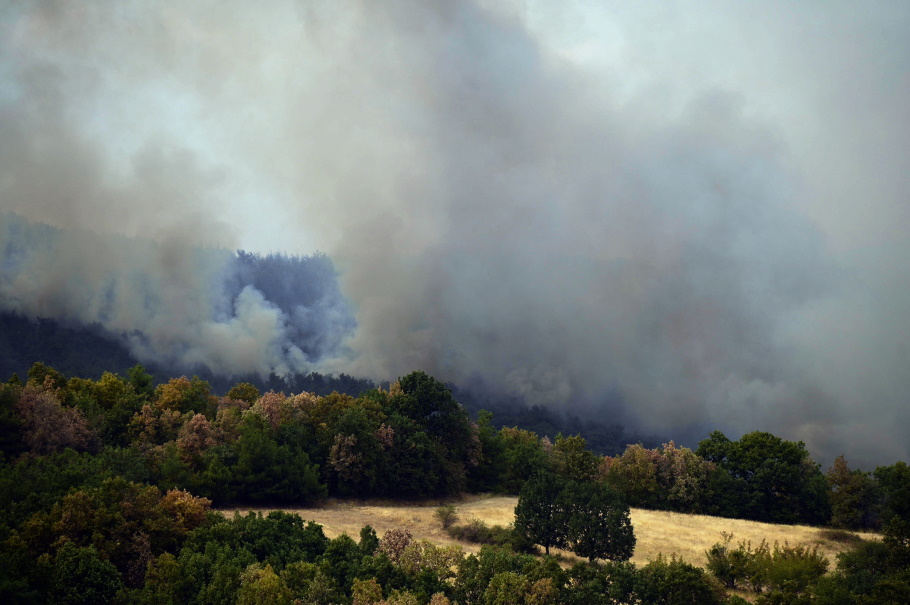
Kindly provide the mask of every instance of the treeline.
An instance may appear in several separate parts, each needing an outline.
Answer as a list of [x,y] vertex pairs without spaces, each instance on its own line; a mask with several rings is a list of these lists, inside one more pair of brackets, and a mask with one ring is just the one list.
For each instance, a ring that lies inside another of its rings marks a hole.
[[[109,333],[99,324],[77,326],[64,324],[52,319],[30,319],[20,314],[0,312],[0,376],[25,375],[35,359],[39,359],[66,375],[98,379],[106,372],[125,375],[138,363],[117,335]],[[558,433],[584,435],[590,449],[599,454],[617,455],[630,443],[641,443],[653,447],[665,441],[655,436],[630,433],[621,425],[604,423],[589,417],[585,418],[536,405],[529,406],[519,397],[494,392],[483,385],[448,385],[454,396],[475,419],[480,410],[493,411],[495,428],[517,426],[554,439]],[[153,376],[153,383],[165,382],[173,376],[194,375],[207,382],[214,393],[225,393],[237,383],[250,383],[262,392],[311,393],[322,396],[336,392],[356,397],[379,386],[370,379],[342,374],[335,375],[316,372],[261,376],[257,373],[225,376],[204,365],[192,367],[171,367],[147,362],[144,369]],[[243,279],[256,277],[255,285],[266,289],[271,297],[286,302],[288,297],[272,277],[274,267],[268,271],[259,269]],[[241,268],[257,264],[256,258],[239,252],[236,265]],[[312,257],[309,264],[311,272],[319,267],[318,257]],[[282,259],[269,257],[269,267]],[[268,277],[269,287],[260,281]],[[315,290],[325,291],[329,286]]]
[[52,319],[40,318],[32,320],[18,313],[0,312],[0,376],[8,377],[15,373],[23,377],[36,358],[45,361],[69,375],[93,377],[99,377],[106,371],[124,373],[137,362],[123,344],[104,331],[100,324],[76,327],[66,326]]
[[290,396],[273,392],[262,394],[251,384],[240,383],[218,398],[203,379],[181,377],[153,387],[150,376],[137,366],[124,378],[106,372],[99,380],[66,377],[44,364],[34,364],[24,385],[12,380],[0,389],[0,440],[8,457],[23,454],[10,463],[13,467],[33,464],[43,456],[64,452],[67,448],[90,455],[117,455],[132,459],[147,475],[147,480],[163,489],[187,489],[220,505],[238,502],[287,504],[308,502],[330,494],[344,496],[388,496],[414,498],[457,493],[474,487],[481,447],[479,431],[443,385],[419,371],[403,378],[388,391],[374,389],[357,398],[336,393],[321,397],[308,392]]
[[382,496],[413,498],[450,495],[465,491],[494,491],[516,494],[525,480],[540,469],[559,469],[572,449],[580,449],[595,460],[582,437],[557,438],[555,443],[523,428],[494,428],[491,414],[483,411],[474,423],[446,386],[421,372],[412,373],[386,389],[370,389],[358,397],[336,393],[323,396],[310,392],[287,395],[272,391],[263,394],[250,383],[235,384],[223,397],[214,395],[208,382],[198,378],[176,378],[158,385],[141,366],[135,366],[123,377],[106,372],[97,380],[67,377],[45,364],[37,363],[29,370],[26,384],[12,380],[0,389],[0,446],[8,457],[29,453],[18,463],[29,465],[36,455],[48,455],[68,449],[97,455],[118,447],[144,467],[149,481],[163,489],[180,488],[211,499],[219,505],[241,502],[299,503],[325,496]]
[[584,437],[557,435],[554,441],[526,429],[494,426],[492,414],[481,410],[475,423],[445,385],[422,372],[414,372],[386,388],[370,389],[360,395],[262,392],[250,383],[239,383],[218,397],[204,379],[179,377],[157,385],[140,365],[123,376],[105,372],[99,379],[69,378],[46,364],[35,363],[24,384],[15,377],[0,387],[0,446],[7,470],[38,464],[47,456],[71,456],[67,448],[91,457],[116,455],[143,472],[137,479],[165,489],[182,488],[221,505],[237,503],[301,503],[328,496],[420,498],[489,491],[516,495],[529,476],[548,471],[576,481],[600,481],[619,491],[632,506],[785,523],[802,523],[854,529],[877,529],[895,516],[910,517],[910,469],[903,461],[868,472],[851,469],[841,456],[825,474],[801,443],[786,441],[769,433],[753,432],[733,441],[715,431],[693,451],[670,442],[654,449],[631,444],[618,456],[601,456],[591,451]]
[[825,474],[811,458],[802,442],[790,442],[765,432],[748,433],[735,442],[716,430],[694,450],[676,447],[672,441],[658,448],[649,449],[633,444],[619,457],[604,457],[600,464],[599,475],[604,481],[622,491],[633,506],[690,513],[698,513],[776,523],[796,523],[856,530],[878,530],[895,517],[910,518],[910,467],[902,461],[867,472],[849,468],[844,456],[839,456]]
[[483,385],[468,386],[449,384],[454,396],[469,412],[475,419],[482,409],[492,412],[494,416],[493,421],[495,427],[519,427],[554,440],[558,434],[584,436],[588,448],[595,453],[603,455],[616,455],[621,453],[629,443],[640,443],[649,447],[654,447],[668,440],[657,436],[630,431],[624,426],[617,424],[609,424],[590,416],[583,418],[569,410],[561,411],[539,405],[529,405],[519,396],[491,392]]
[[[35,359],[41,359],[65,375],[98,378],[106,372],[126,375],[138,362],[119,338],[99,324],[81,325],[66,325],[50,318],[31,319],[16,313],[0,312],[0,376],[25,375]],[[271,390],[278,392],[307,392],[324,395],[336,392],[355,396],[376,386],[373,381],[344,374],[296,373],[285,376],[271,375],[264,377],[256,373],[239,376],[223,376],[202,365],[190,368],[177,368],[156,364],[146,364],[144,369],[152,376],[155,383],[167,381],[170,377],[181,374],[196,375],[207,382],[214,392],[227,392],[235,383],[248,382],[264,392]]]

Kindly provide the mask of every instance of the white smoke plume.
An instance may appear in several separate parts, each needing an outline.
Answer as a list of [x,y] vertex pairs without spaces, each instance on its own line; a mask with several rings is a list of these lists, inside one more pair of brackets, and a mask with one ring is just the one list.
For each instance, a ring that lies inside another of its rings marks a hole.
[[[149,272],[163,290],[161,323],[132,315],[145,334],[185,333],[188,349],[226,366],[260,368],[294,356],[252,343],[305,342],[300,335],[259,340],[281,321],[257,289],[231,291],[234,316],[211,325],[211,295],[226,279],[213,248],[232,247],[303,254],[324,249],[340,269],[342,290],[352,303],[358,327],[346,344],[350,351],[318,367],[387,379],[419,367],[449,381],[479,380],[532,401],[573,407],[694,439],[717,427],[732,435],[758,429],[805,441],[823,462],[844,451],[856,463],[887,462],[910,455],[908,426],[910,250],[902,229],[910,220],[907,100],[910,96],[910,9],[893,3],[666,3],[647,9],[639,3],[368,0],[275,2],[254,6],[244,2],[124,3],[19,2],[0,8],[0,195],[5,210],[64,229],[68,263],[82,267],[92,288],[137,259],[129,255],[105,255],[88,231],[152,239],[161,258]],[[61,316],[82,317],[91,297],[69,296],[84,286],[55,278],[61,292],[42,303]],[[40,290],[51,276],[30,275],[36,283],[3,293],[5,309],[28,288]]]

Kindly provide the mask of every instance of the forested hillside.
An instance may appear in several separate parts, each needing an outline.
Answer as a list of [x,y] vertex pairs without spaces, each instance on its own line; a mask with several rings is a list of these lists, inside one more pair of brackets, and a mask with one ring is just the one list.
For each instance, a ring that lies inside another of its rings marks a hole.
[[[715,431],[693,451],[670,442],[652,449],[637,444],[612,457],[593,453],[583,437],[558,434],[554,440],[517,427],[496,428],[488,411],[474,421],[445,385],[423,372],[413,372],[388,386],[355,395],[263,392],[250,383],[239,383],[219,395],[203,379],[181,377],[158,383],[139,365],[122,376],[105,372],[98,380],[68,376],[40,362],[31,367],[24,382],[14,376],[0,387],[0,539],[3,543],[0,590],[5,602],[225,602],[389,603],[662,602],[657,596],[687,587],[703,603],[727,601],[727,595],[705,571],[676,560],[659,560],[637,570],[623,562],[631,556],[628,505],[777,522],[885,530],[885,542],[869,545],[824,582],[813,571],[791,586],[785,560],[825,572],[809,551],[767,550],[768,564],[785,578],[761,580],[785,602],[850,602],[823,596],[910,590],[906,575],[910,509],[910,470],[903,461],[867,473],[852,469],[839,457],[825,474],[802,445],[757,431],[734,441]],[[318,527],[285,514],[227,519],[209,509],[214,505],[245,504],[292,507],[330,497],[447,498],[466,492],[519,493],[518,524],[488,538],[499,545],[469,557],[395,534],[379,538],[366,527],[357,542],[345,536],[328,541]],[[553,560],[509,551],[535,552],[537,545],[567,547],[592,561],[565,571]],[[730,584],[723,560],[766,556],[748,548],[737,556],[735,544],[718,544],[716,576]],[[881,562],[858,585],[856,560]]]
[[[118,336],[109,332],[100,324],[84,325],[66,325],[52,319],[40,318],[32,320],[15,313],[0,313],[0,376],[25,375],[36,359],[68,375],[98,379],[106,372],[125,374],[139,362],[124,344],[125,335]],[[317,373],[290,373],[285,376],[270,375],[264,378],[256,372],[242,375],[223,375],[202,364],[185,367],[179,364],[151,363],[143,365],[156,382],[166,382],[170,377],[185,374],[198,376],[210,384],[215,391],[225,392],[238,382],[249,382],[264,391],[307,392],[325,395],[335,392],[357,395],[376,386],[372,380],[341,374],[337,376]]]
[[[98,379],[106,372],[125,375],[139,363],[124,344],[122,338],[108,332],[99,324],[87,326],[69,326],[51,319],[30,319],[14,313],[0,313],[0,376],[25,375],[36,359],[67,375]],[[622,452],[628,443],[642,443],[653,448],[667,439],[631,432],[619,424],[607,424],[597,418],[581,418],[578,414],[565,413],[537,405],[530,405],[515,395],[494,394],[481,385],[464,386],[448,384],[455,397],[475,419],[482,409],[494,412],[493,423],[497,428],[517,426],[554,439],[558,433],[583,435],[587,441],[589,448],[598,453],[614,455]],[[155,384],[179,375],[196,376],[208,383],[213,392],[225,393],[238,383],[249,383],[262,392],[311,393],[322,396],[337,392],[355,397],[378,386],[373,380],[343,374],[295,373],[279,376],[273,373],[265,378],[256,372],[240,375],[223,375],[204,365],[188,367],[158,364],[143,364]],[[252,274],[267,285],[271,282],[267,269],[282,260],[278,257]],[[238,263],[241,267],[257,263],[255,256],[240,253]],[[280,294],[273,285],[268,291],[277,298]]]

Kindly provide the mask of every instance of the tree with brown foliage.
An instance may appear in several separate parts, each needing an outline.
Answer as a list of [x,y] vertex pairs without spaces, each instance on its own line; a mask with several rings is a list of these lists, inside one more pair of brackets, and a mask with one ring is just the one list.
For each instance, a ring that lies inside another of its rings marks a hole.
[[83,451],[91,449],[95,444],[96,436],[92,433],[84,416],[79,409],[64,406],[61,402],[61,392],[49,376],[44,385],[39,386],[31,382],[23,389],[15,407],[16,412],[22,420],[23,428],[23,440],[31,451],[38,454],[46,454],[62,450],[68,447]]

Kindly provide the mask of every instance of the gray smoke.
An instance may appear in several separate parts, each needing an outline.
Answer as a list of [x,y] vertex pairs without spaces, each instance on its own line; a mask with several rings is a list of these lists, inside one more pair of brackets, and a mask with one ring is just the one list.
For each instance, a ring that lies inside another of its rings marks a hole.
[[[352,301],[359,327],[345,343],[353,354],[320,361],[320,368],[386,379],[419,368],[451,381],[479,380],[531,401],[597,413],[690,440],[718,427],[734,436],[757,428],[806,442],[823,463],[843,452],[860,465],[908,458],[908,321],[910,251],[902,230],[910,216],[907,118],[910,9],[893,3],[662,3],[659,8],[624,2],[564,3],[453,0],[446,2],[339,0],[303,2],[184,2],[178,8],[151,3],[15,3],[0,9],[0,200],[16,214],[84,234],[87,230],[153,239],[171,256],[160,261],[167,316],[183,314],[176,331],[208,322],[212,307],[207,293],[224,283],[223,270],[209,263],[205,246],[308,252],[325,249],[340,268],[342,291]],[[234,332],[191,339],[201,351],[229,350]],[[70,262],[92,265],[101,251],[73,242]],[[260,351],[230,364],[267,368]],[[61,314],[74,313],[81,298],[60,296]],[[93,284],[116,270],[98,262]]]
[[0,270],[0,309],[31,317],[48,317],[74,324],[98,324],[115,336],[120,336],[138,359],[170,367],[189,368],[204,366],[217,374],[228,375],[255,372],[265,377],[272,372],[281,375],[314,369],[326,358],[343,354],[343,341],[356,327],[349,303],[341,295],[332,263],[324,254],[307,257],[263,256],[214,248],[177,247],[170,243],[32,224],[11,213],[0,214],[0,249],[3,261]]

